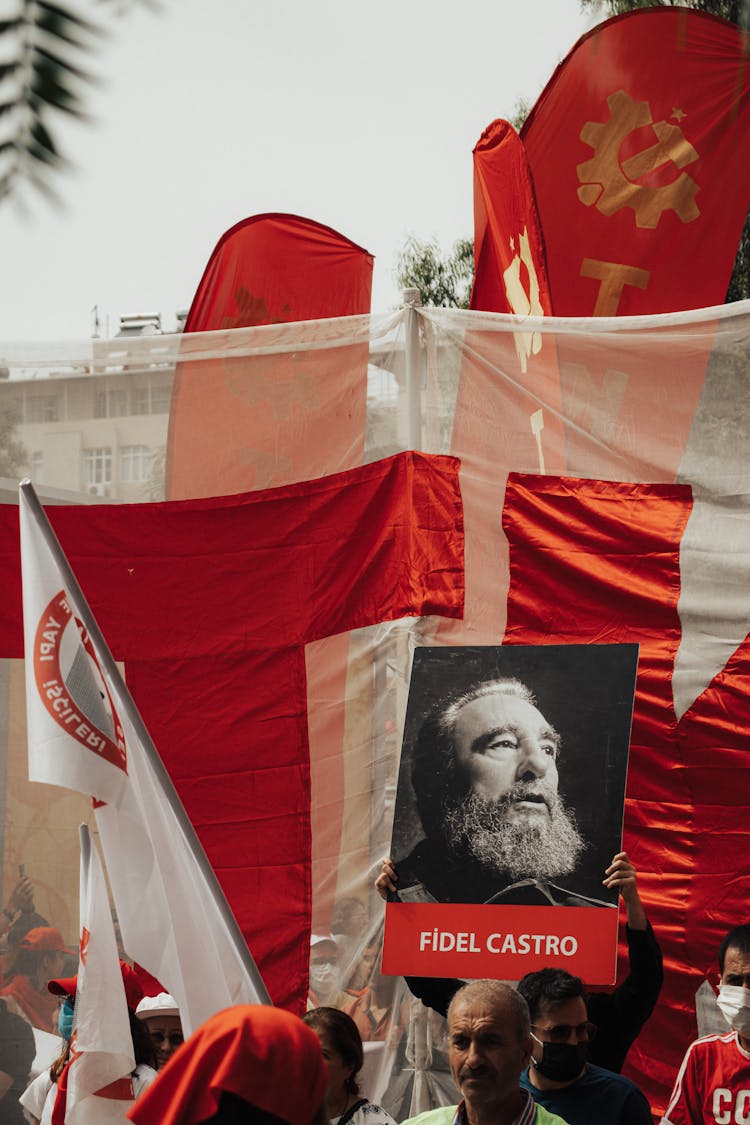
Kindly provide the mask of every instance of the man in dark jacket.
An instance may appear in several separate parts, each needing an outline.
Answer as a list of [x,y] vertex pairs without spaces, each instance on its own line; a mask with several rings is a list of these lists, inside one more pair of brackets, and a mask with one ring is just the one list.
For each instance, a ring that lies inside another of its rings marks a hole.
[[[605,873],[604,887],[618,888],[626,906],[626,933],[629,957],[629,975],[614,991],[589,993],[587,999],[588,1018],[597,1026],[597,1035],[589,1045],[589,1061],[612,1071],[620,1071],[628,1051],[655,1007],[663,981],[662,955],[638,892],[636,870],[625,852],[616,855]],[[460,980],[432,978],[405,978],[410,990],[427,1006],[445,1015],[451,998],[462,984]],[[387,898],[395,892],[399,876],[390,860],[384,860],[382,871],[375,884],[382,898]]]

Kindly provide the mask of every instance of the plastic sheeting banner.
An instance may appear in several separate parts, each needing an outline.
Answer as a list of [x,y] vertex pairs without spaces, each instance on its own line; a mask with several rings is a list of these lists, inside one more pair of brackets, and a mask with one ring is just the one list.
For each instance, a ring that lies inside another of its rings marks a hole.
[[[125,515],[105,533],[104,508],[76,515],[97,547],[82,575],[84,590],[102,589],[92,605],[118,657],[123,655],[134,696],[149,694],[146,719],[189,810],[210,798],[229,824],[260,828],[260,845],[246,838],[240,858],[250,872],[260,863],[257,846],[283,860],[288,838],[276,825],[273,768],[307,728],[311,805],[310,900],[279,897],[274,907],[308,916],[316,938],[313,977],[327,989],[316,997],[350,1009],[367,1041],[368,1092],[401,1118],[451,1095],[442,1021],[411,999],[402,981],[379,973],[383,905],[371,886],[390,837],[413,644],[639,644],[640,652],[624,825],[624,843],[638,870],[641,893],[665,955],[665,988],[656,1011],[629,1055],[628,1067],[658,1110],[663,1107],[685,1046],[695,1034],[694,995],[726,930],[738,921],[750,887],[750,865],[743,846],[748,814],[745,758],[750,709],[748,645],[750,548],[750,396],[747,392],[750,305],[687,314],[620,320],[519,320],[497,315],[442,310],[141,340],[5,350],[11,377],[0,385],[0,407],[20,402],[19,432],[44,487],[85,487],[93,472],[116,499],[145,499],[148,488],[158,493],[158,456],[135,488],[133,447],[159,450],[167,413],[138,414],[146,402],[158,403],[176,363],[195,362],[368,343],[365,463],[407,449],[407,431],[424,452],[458,458],[462,527],[426,504],[427,519],[401,527],[417,573],[424,564],[421,534],[466,535],[464,617],[439,617],[457,573],[447,570],[419,618],[382,621],[383,604],[400,604],[394,589],[380,605],[366,604],[372,576],[386,592],[402,571],[384,542],[376,551],[367,514],[330,549],[331,569],[312,584],[300,575],[282,598],[283,549],[263,574],[243,574],[245,558],[238,552],[221,628],[233,621],[232,643],[221,650],[215,627],[203,632],[195,616],[198,599],[220,594],[226,583],[213,564],[214,532],[194,525],[182,557],[160,558],[158,542],[148,544],[148,507],[122,543]],[[21,671],[13,659],[3,665],[8,720],[2,894],[6,905],[22,863],[35,883],[35,911],[75,937],[78,801],[25,780]],[[157,588],[162,567],[176,625],[140,663],[118,651],[118,637],[148,624],[136,591],[111,603],[105,588],[116,579],[126,591],[136,554],[154,557],[143,563]],[[270,536],[308,542],[336,534],[311,508],[285,497],[285,486],[239,502],[258,558]],[[22,656],[14,637],[20,618],[13,519],[5,515],[0,558],[4,574],[0,629],[6,657]],[[224,885],[243,925],[256,924],[270,962],[275,955],[273,922],[255,877],[228,873]],[[404,359],[406,317],[416,317],[420,333],[418,397],[409,398]],[[304,656],[283,676],[271,672],[283,621],[295,632]],[[241,775],[262,751],[253,731],[263,731],[264,791],[234,787],[220,755]],[[541,343],[526,374],[519,369],[518,337],[537,332]],[[221,839],[221,827],[195,818],[204,842]],[[250,672],[236,663],[237,652],[251,642],[255,664]],[[309,936],[301,925],[293,956],[306,961]],[[329,406],[307,420],[322,428],[337,399],[332,385]],[[284,511],[290,522],[269,528],[262,511]],[[97,402],[130,413],[94,417]],[[301,683],[308,713],[290,707]],[[238,699],[252,724],[231,720]],[[179,590],[186,567],[195,576],[187,592]],[[286,721],[270,730],[269,706]],[[413,593],[400,603],[412,613]]]

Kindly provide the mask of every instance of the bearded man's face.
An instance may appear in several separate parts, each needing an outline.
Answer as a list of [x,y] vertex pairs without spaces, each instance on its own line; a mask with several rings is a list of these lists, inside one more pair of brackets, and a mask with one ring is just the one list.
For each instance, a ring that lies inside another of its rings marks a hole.
[[584,843],[572,817],[559,798],[557,761],[560,747],[560,736],[537,708],[519,696],[493,692],[467,702],[459,712],[455,722],[456,776],[466,781],[466,787],[447,807],[443,821],[445,840],[451,850],[459,856],[471,856],[491,873],[507,873],[511,878],[560,876],[573,870]]

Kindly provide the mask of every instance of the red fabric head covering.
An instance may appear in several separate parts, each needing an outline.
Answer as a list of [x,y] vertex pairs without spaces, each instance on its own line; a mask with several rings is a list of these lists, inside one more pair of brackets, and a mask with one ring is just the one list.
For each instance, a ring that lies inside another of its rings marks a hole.
[[[141,974],[146,971],[137,966],[133,968],[120,958],[119,962],[128,1006],[134,1012],[146,993],[144,987],[144,981]],[[60,996],[67,995],[75,999],[77,992],[77,974],[68,978],[59,978],[50,980],[47,986],[50,993]],[[146,974],[148,981],[153,981],[158,984],[150,974]]]
[[128,1118],[139,1125],[196,1125],[216,1114],[222,1091],[234,1093],[249,1103],[294,1125],[309,1125],[323,1100],[327,1081],[327,1073],[317,1036],[297,1017],[283,1010],[269,1006],[246,1005],[226,1009],[207,1020],[175,1053],[128,1113]]

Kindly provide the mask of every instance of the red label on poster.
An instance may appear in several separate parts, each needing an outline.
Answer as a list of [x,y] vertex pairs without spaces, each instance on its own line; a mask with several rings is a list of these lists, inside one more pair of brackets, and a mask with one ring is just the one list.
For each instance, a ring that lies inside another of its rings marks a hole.
[[559,967],[583,978],[588,985],[614,984],[616,976],[618,911],[613,908],[550,906],[503,906],[482,904],[407,903],[393,902],[387,904],[382,966],[384,974],[416,976],[483,978],[518,980],[527,973],[547,967]]

